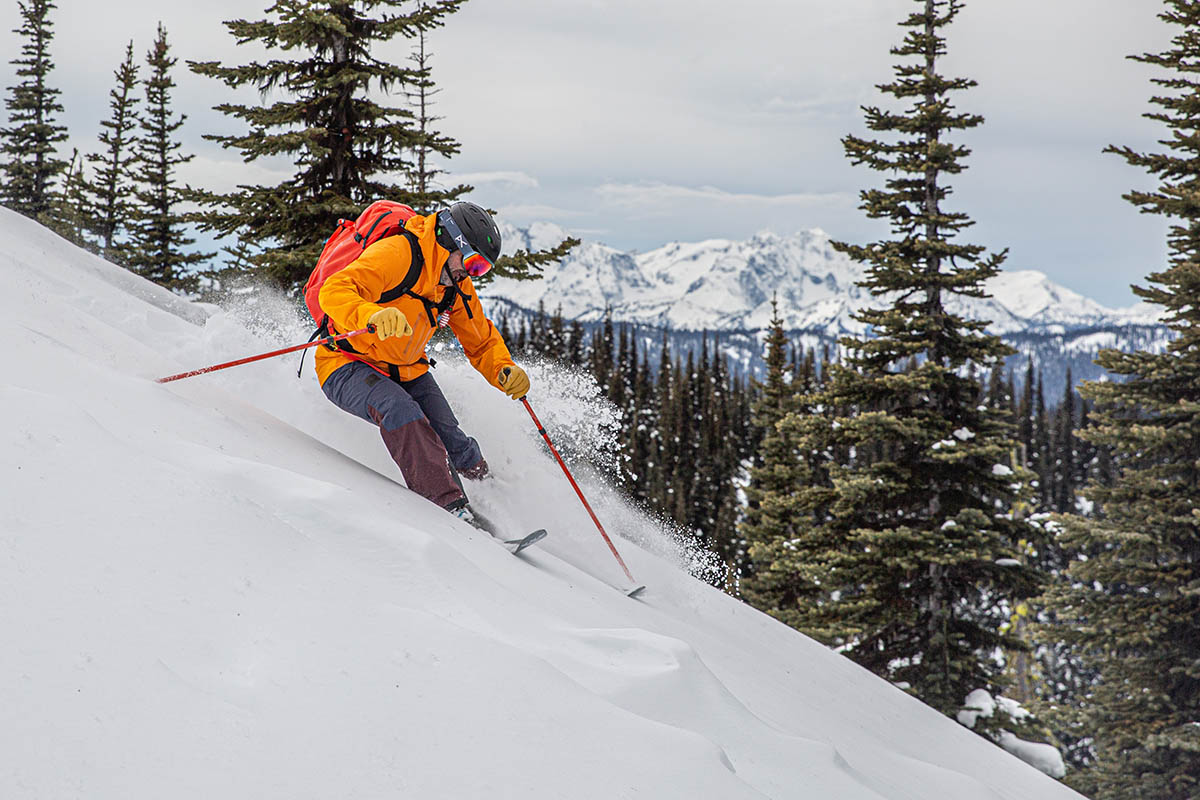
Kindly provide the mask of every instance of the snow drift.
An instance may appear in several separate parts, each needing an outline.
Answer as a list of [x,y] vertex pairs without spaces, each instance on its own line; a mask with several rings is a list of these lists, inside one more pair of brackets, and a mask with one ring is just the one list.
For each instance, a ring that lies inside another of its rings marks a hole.
[[[466,428],[478,437],[498,477],[474,492],[480,505],[516,532],[544,525],[552,536],[520,559],[405,489],[371,427],[326,402],[309,370],[297,381],[294,358],[270,360],[164,386],[151,379],[304,339],[302,326],[266,306],[259,320],[189,303],[78,250],[33,223],[1,209],[0,322],[8,348],[0,392],[4,452],[0,537],[0,797],[756,798],[1022,800],[1078,797],[1068,789],[823,647],[687,575],[685,551],[598,485],[588,486],[635,576],[651,588],[640,602],[613,589],[623,577],[520,409],[453,358],[437,374]],[[571,391],[536,375],[532,401],[551,430],[595,423],[595,409],[579,406]]]

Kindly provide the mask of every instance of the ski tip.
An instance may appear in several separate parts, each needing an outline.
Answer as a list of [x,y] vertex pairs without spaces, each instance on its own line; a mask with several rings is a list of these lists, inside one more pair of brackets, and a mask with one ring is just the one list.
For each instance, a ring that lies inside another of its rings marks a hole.
[[646,585],[640,585],[635,587],[630,590],[626,591],[626,595],[631,598],[638,598],[646,589]]
[[509,547],[511,551],[514,555],[520,553],[524,550],[547,536],[547,531],[539,528],[521,539],[507,540],[503,543]]
[[509,545],[532,544],[546,537],[548,532],[544,529],[539,529],[532,532],[524,537],[516,539],[505,540],[504,543]]

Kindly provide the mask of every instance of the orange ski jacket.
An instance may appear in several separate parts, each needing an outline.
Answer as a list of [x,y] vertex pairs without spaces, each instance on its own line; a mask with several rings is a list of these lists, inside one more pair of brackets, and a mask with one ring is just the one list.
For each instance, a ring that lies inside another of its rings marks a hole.
[[[407,236],[394,235],[371,244],[355,261],[326,280],[319,293],[320,308],[328,315],[332,334],[365,328],[370,317],[384,307],[395,307],[404,313],[414,331],[410,337],[393,337],[383,341],[368,333],[347,340],[358,354],[348,354],[325,347],[316,348],[315,362],[318,379],[322,385],[333,372],[356,358],[401,381],[413,380],[428,371],[429,361],[424,350],[436,329],[437,305],[443,303],[450,288],[439,281],[450,252],[436,243],[436,215],[411,217],[405,225],[418,239],[425,264],[410,292],[380,304],[381,295],[402,283],[412,263],[412,246]],[[515,365],[500,333],[484,313],[469,276],[458,285],[457,294],[449,308],[449,325],[474,368],[492,385],[500,388],[496,378],[504,367]]]

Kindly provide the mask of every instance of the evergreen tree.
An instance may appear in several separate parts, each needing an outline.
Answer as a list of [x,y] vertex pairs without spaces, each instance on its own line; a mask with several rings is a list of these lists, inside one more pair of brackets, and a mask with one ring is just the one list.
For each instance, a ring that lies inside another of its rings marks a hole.
[[619,329],[617,336],[612,367],[608,374],[607,387],[608,400],[621,409],[626,406],[627,398],[632,394],[632,386],[627,384],[626,377],[630,343],[628,325],[622,324]]
[[1004,254],[984,257],[984,248],[954,241],[971,222],[966,214],[945,210],[945,176],[960,173],[968,148],[947,142],[946,135],[980,125],[981,116],[956,112],[949,95],[975,85],[969,78],[948,78],[938,72],[938,59],[946,53],[942,31],[961,11],[959,0],[916,0],[919,6],[902,24],[909,32],[893,54],[905,60],[882,91],[911,104],[903,113],[865,108],[868,128],[898,137],[890,142],[848,136],[843,143],[852,162],[890,173],[884,189],[864,190],[862,207],[870,218],[891,220],[893,238],[865,246],[835,245],[868,268],[862,285],[886,302],[855,315],[876,334],[869,340],[844,339],[845,362],[831,367],[825,390],[804,401],[816,413],[787,415],[776,427],[796,440],[807,480],[791,484],[793,519],[803,520],[794,533],[779,534],[773,571],[787,575],[818,600],[765,606],[771,613],[828,643],[886,679],[906,685],[928,704],[952,714],[974,688],[997,691],[1003,678],[994,653],[1025,647],[1016,636],[1002,632],[1014,602],[1037,589],[1036,573],[1016,560],[1021,543],[1036,534],[1015,512],[1021,476],[1009,467],[1012,430],[1005,413],[978,404],[980,386],[966,374],[970,365],[991,370],[1012,350],[985,331],[986,322],[965,319],[947,309],[950,297],[984,297],[983,282],[997,273]]
[[[1075,485],[1077,498],[1082,488],[1092,482],[1105,486],[1111,486],[1114,479],[1114,471],[1111,455],[1111,450],[1107,447],[1087,440],[1081,433],[1094,425],[1091,404],[1085,397],[1080,399],[1080,420],[1078,428],[1077,443],[1081,453],[1081,464]],[[1098,512],[1091,500],[1084,498],[1084,516],[1092,516]]]
[[1054,475],[1052,465],[1053,456],[1051,452],[1050,429],[1045,398],[1043,374],[1039,368],[1034,395],[1033,420],[1033,451],[1031,455],[1031,465],[1038,477],[1037,485],[1040,507],[1046,509],[1052,508],[1053,502]]
[[615,356],[613,327],[611,309],[606,309],[602,327],[594,333],[590,351],[592,372],[600,387],[607,395]]
[[49,74],[53,68],[49,50],[53,34],[49,12],[56,7],[52,0],[17,0],[23,24],[13,31],[24,40],[18,57],[9,62],[17,67],[18,84],[8,88],[10,94],[5,103],[9,116],[9,126],[0,130],[0,154],[5,160],[0,166],[5,175],[0,184],[0,195],[6,207],[37,220],[50,212],[55,200],[54,181],[70,167],[67,161],[57,157],[55,145],[67,139],[66,128],[56,123],[56,116],[64,111],[58,99],[60,91],[48,85]]
[[[433,158],[447,159],[460,149],[456,140],[432,130],[428,102],[435,91],[427,52],[418,50],[416,62],[401,67],[373,57],[372,49],[397,37],[419,38],[443,24],[466,0],[440,0],[413,5],[402,0],[277,0],[267,11],[268,17],[257,21],[235,20],[224,23],[240,45],[256,41],[268,50],[301,54],[293,61],[282,58],[230,67],[217,62],[188,62],[194,72],[221,80],[233,89],[248,86],[278,98],[268,105],[224,103],[216,109],[250,125],[246,134],[205,136],[239,152],[246,161],[283,156],[296,165],[296,174],[275,186],[243,185],[228,194],[196,190],[192,196],[210,210],[197,218],[203,228],[224,236],[236,233],[254,237],[265,246],[255,258],[262,275],[284,288],[297,289],[305,282],[327,238],[340,218],[354,218],[369,202],[386,197],[426,211],[448,204],[471,188],[463,184],[444,191],[433,186]],[[522,250],[500,259],[492,273],[517,278],[537,277],[544,265],[561,259],[579,240],[569,239],[550,251],[531,253]],[[418,114],[409,108],[384,105],[373,99],[377,89],[387,93],[396,88],[418,97]],[[385,181],[388,174],[408,175],[415,183],[407,187]]]
[[741,438],[732,419],[735,387],[728,377],[728,364],[720,352],[719,341],[715,341],[706,394],[702,448],[709,453],[705,461],[710,464],[711,473],[701,495],[708,500],[707,514],[701,524],[710,547],[726,566],[724,576],[719,576],[726,591],[736,596],[740,591],[739,582],[747,556],[746,545],[737,528],[739,509],[739,479],[742,459]]
[[519,331],[516,340],[516,345],[514,352],[527,355],[530,351],[528,345],[528,336],[529,328],[528,321],[524,319],[520,323]]
[[[715,402],[710,374],[710,360],[707,333],[702,335],[701,351],[693,375],[693,403],[696,430],[694,436],[695,447],[692,511],[695,527],[703,533],[713,531],[713,501],[719,496],[720,488],[717,472],[719,466],[720,452],[716,439],[720,412]],[[707,549],[715,549],[712,539],[705,541]]]
[[110,90],[110,118],[101,122],[102,131],[98,139],[103,148],[101,152],[89,154],[86,160],[96,168],[96,175],[89,185],[89,193],[93,211],[92,232],[99,237],[100,251],[104,258],[117,263],[124,263],[127,257],[118,238],[130,214],[130,197],[133,185],[136,150],[135,132],[139,122],[137,107],[140,99],[136,95],[138,67],[134,60],[133,40],[127,44],[125,59],[115,72],[116,86]]
[[[1005,693],[1036,713],[1039,729],[1036,733],[1059,748],[1070,770],[1084,769],[1095,760],[1090,737],[1080,721],[1077,709],[1095,681],[1095,671],[1084,665],[1075,649],[1063,639],[1063,622],[1045,596],[1016,604],[1011,621],[1011,631],[1031,645],[1033,653],[1016,652],[1008,663],[1014,685]],[[1057,528],[1049,512],[1063,503],[1074,504],[1075,493],[1081,483],[1081,470],[1075,466],[1078,452],[1076,398],[1069,368],[1064,382],[1067,388],[1060,405],[1043,412],[1052,434],[1045,459],[1032,452],[1035,467],[1049,466],[1049,471],[1039,475],[1039,486],[1049,486],[1054,505],[1049,508],[1030,503],[1029,522],[1045,531],[1037,546],[1025,546],[1020,558],[1045,574],[1051,585],[1067,580],[1065,555],[1053,533]],[[1028,390],[1022,402],[1031,451],[1036,438],[1034,431],[1038,424],[1037,379],[1031,363],[1028,368]],[[1017,460],[1028,460],[1029,451],[1024,452]],[[1017,416],[1009,395],[1009,409]]]
[[986,396],[986,401],[989,406],[996,409],[1008,409],[1011,399],[1007,394],[1007,388],[1004,383],[1002,370],[999,366],[990,371]]
[[175,175],[176,167],[191,160],[192,156],[180,155],[182,144],[173,137],[186,120],[186,115],[175,116],[171,102],[171,89],[176,85],[170,71],[178,59],[171,57],[166,28],[159,23],[155,42],[147,53],[146,110],[140,121],[141,135],[137,142],[135,204],[131,213],[130,243],[125,265],[139,274],[172,289],[189,290],[195,287],[197,281],[193,268],[209,259],[213,254],[186,250],[196,241],[185,233],[185,215],[179,210],[184,197]]
[[659,361],[655,383],[654,427],[651,433],[650,459],[648,463],[649,483],[647,494],[652,508],[662,513],[670,511],[669,500],[675,464],[675,420],[677,412],[674,401],[671,362],[668,330],[663,330]]
[[510,351],[516,354],[515,341],[509,323],[509,312],[506,306],[500,313],[497,322],[497,328],[502,338],[509,346]]
[[1006,387],[1005,391],[1009,401],[1009,410],[1011,421],[1015,429],[1019,429],[1017,414],[1017,397],[1014,371],[1010,368],[1007,373],[1006,383]]
[[576,366],[582,366],[584,363],[584,354],[586,346],[584,329],[581,323],[577,320],[573,320],[569,328],[567,358],[567,363]]
[[1060,513],[1071,513],[1074,509],[1077,474],[1076,431],[1076,393],[1071,372],[1069,368],[1067,372],[1066,388],[1060,404],[1052,416],[1052,447],[1054,454],[1053,464],[1055,469],[1053,493],[1053,509]]
[[1177,27],[1170,50],[1134,58],[1167,71],[1153,82],[1164,90],[1151,101],[1161,110],[1147,115],[1169,129],[1160,152],[1140,153],[1126,147],[1108,149],[1160,180],[1156,191],[1134,191],[1125,196],[1144,213],[1159,214],[1173,221],[1168,238],[1170,266],[1149,276],[1150,287],[1134,287],[1139,296],[1166,309],[1166,323],[1177,336],[1163,353],[1103,351],[1096,362],[1126,381],[1085,383],[1080,392],[1094,403],[1092,426],[1081,433],[1086,440],[1111,448],[1117,472],[1113,486],[1090,485],[1085,494],[1102,511],[1097,518],[1068,517],[1063,541],[1086,557],[1071,564],[1072,584],[1056,593],[1065,631],[1102,676],[1083,705],[1084,724],[1095,740],[1098,762],[1076,784],[1097,800],[1182,800],[1200,795],[1200,626],[1200,356],[1200,167],[1200,86],[1194,78],[1200,58],[1200,5],[1190,0],[1167,0],[1162,19]]
[[525,347],[527,353],[543,358],[546,354],[546,345],[548,329],[547,317],[543,300],[539,300],[538,308],[529,321],[529,331]]
[[439,26],[466,0],[442,0],[400,13],[400,0],[364,0],[355,4],[344,0],[277,0],[260,21],[232,20],[224,24],[239,44],[257,43],[266,49],[297,55],[230,67],[215,61],[188,63],[193,72],[220,80],[233,89],[250,86],[274,102],[249,104],[225,103],[215,109],[249,124],[245,134],[205,136],[226,148],[238,150],[247,163],[281,156],[296,165],[296,174],[274,186],[242,185],[228,194],[197,190],[193,196],[210,210],[199,219],[202,228],[223,235],[253,236],[266,246],[255,258],[264,276],[284,288],[295,289],[305,282],[326,239],[340,218],[354,218],[369,202],[384,197],[420,207],[418,200],[448,202],[468,189],[464,185],[440,194],[429,191],[419,198],[407,188],[384,181],[387,174],[409,174],[416,147],[447,158],[458,150],[456,141],[420,134],[411,109],[382,105],[371,98],[374,90],[413,89],[419,81],[429,81],[428,67],[397,66],[373,57],[371,49],[398,36],[411,37]]
[[97,246],[88,234],[91,224],[93,211],[89,201],[83,161],[77,150],[73,150],[62,185],[61,190],[55,193],[51,207],[39,217],[42,223],[61,236],[76,245],[93,252],[97,252]]
[[[408,171],[409,204],[416,208],[431,208],[444,205],[472,188],[462,184],[441,192],[435,188],[437,177],[445,172],[433,164],[436,157],[444,158],[459,152],[460,146],[457,141],[435,130],[433,126],[442,119],[433,113],[435,98],[440,92],[432,78],[432,54],[428,48],[428,26],[418,26],[415,34],[416,44],[410,60],[415,68],[406,92],[414,111],[415,134],[412,147],[413,155]],[[420,8],[424,11],[428,3],[422,1]]]
[[787,369],[787,340],[776,299],[772,299],[772,320],[766,339],[766,371],[763,382],[756,385],[758,396],[753,408],[752,423],[763,435],[756,449],[745,492],[747,501],[739,531],[747,547],[750,563],[742,565],[741,593],[755,607],[767,610],[786,623],[795,624],[794,610],[816,597],[816,586],[805,581],[792,563],[789,550],[804,525],[794,501],[798,488],[809,482],[804,468],[806,462],[798,458],[796,436],[779,425],[786,416],[799,410],[799,400]]
[[550,318],[547,326],[545,349],[547,356],[557,361],[563,360],[567,353],[567,342],[561,303]]
[[1032,356],[1028,360],[1022,392],[1022,397],[1017,410],[1018,427],[1017,428],[1018,440],[1022,447],[1024,465],[1033,466],[1037,461],[1034,440],[1035,413],[1034,408],[1034,389],[1036,377]]
[[694,353],[688,349],[686,362],[676,359],[672,372],[672,397],[674,401],[672,433],[674,439],[672,456],[668,463],[673,479],[668,490],[669,495],[667,509],[672,518],[692,536],[696,532],[692,494],[694,479],[694,440],[695,420],[693,387],[691,377],[694,372]]
[[653,387],[647,355],[643,349],[640,360],[635,358],[637,365],[630,408],[626,411],[627,431],[624,442],[626,450],[625,455],[626,484],[631,497],[642,503],[646,503],[648,486],[647,477],[651,438],[650,433],[654,426],[653,409]]

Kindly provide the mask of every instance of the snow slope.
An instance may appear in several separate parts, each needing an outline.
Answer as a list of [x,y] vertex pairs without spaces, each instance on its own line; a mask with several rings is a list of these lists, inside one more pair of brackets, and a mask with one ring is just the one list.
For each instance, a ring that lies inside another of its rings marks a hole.
[[[438,377],[499,476],[474,492],[477,502],[517,532],[544,524],[552,536],[522,560],[403,488],[372,427],[336,409],[321,396],[310,368],[297,381],[294,358],[270,360],[163,386],[152,378],[305,339],[301,324],[268,301],[241,315],[188,304],[71,246],[27,220],[0,209],[0,329],[8,346],[0,391],[4,477],[0,489],[0,798],[179,798],[706,798],[1038,800],[1078,795],[830,651],[690,577],[680,566],[689,554],[594,483],[587,487],[636,577],[651,587],[642,602],[611,589],[623,578],[521,410],[457,362],[439,368]],[[568,382],[537,373],[532,399],[550,430],[583,437],[599,417]]]

